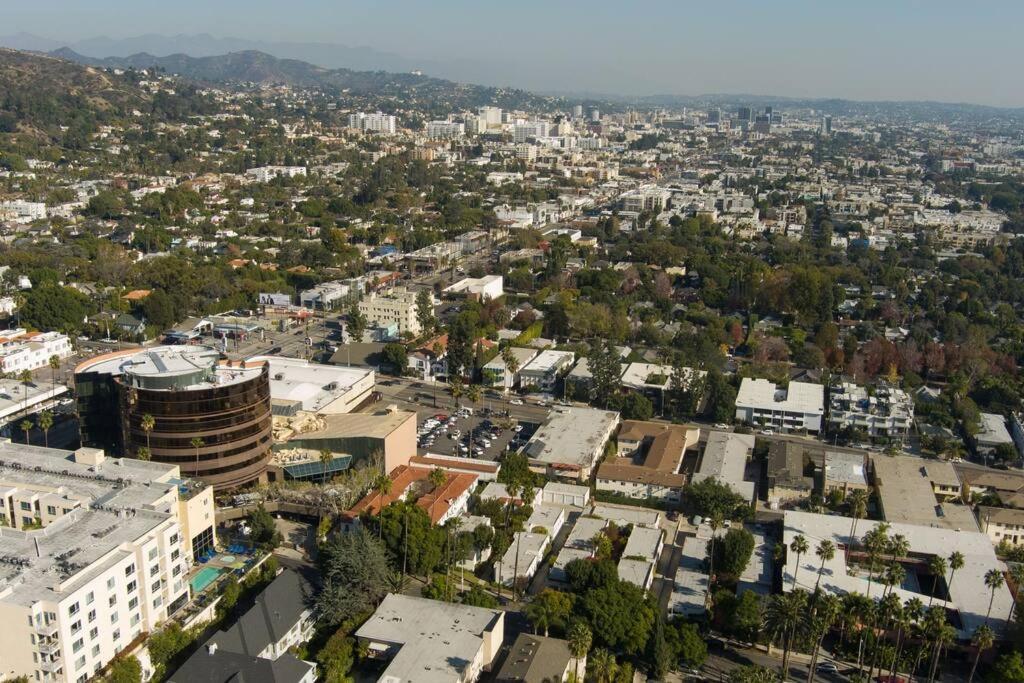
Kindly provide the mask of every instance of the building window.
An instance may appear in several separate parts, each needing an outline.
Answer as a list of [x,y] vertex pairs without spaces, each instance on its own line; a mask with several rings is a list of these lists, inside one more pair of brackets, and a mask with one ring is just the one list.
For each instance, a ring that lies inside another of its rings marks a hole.
[[110,623],[112,624],[117,622],[118,620],[118,614],[116,611],[111,613],[110,618]]
[[98,635],[98,628],[94,627],[89,631],[89,636],[90,640],[94,640]]
[[52,516],[56,516],[57,512],[56,508],[53,506],[47,506],[47,513]]
[[108,590],[113,590],[116,584],[116,581],[114,577],[110,577],[107,582],[107,586]]
[[73,653],[79,652],[84,646],[84,641],[81,637],[73,642]]
[[32,509],[31,505],[29,502],[21,501],[20,506],[21,510],[26,511],[31,511]]
[[96,610],[90,610],[87,619],[89,623],[90,623],[96,620]]
[[127,586],[127,591],[129,594],[134,592],[136,590],[137,586],[137,582],[133,580],[133,581],[129,582]]
[[135,564],[131,564],[125,567],[125,576],[128,577],[135,573]]

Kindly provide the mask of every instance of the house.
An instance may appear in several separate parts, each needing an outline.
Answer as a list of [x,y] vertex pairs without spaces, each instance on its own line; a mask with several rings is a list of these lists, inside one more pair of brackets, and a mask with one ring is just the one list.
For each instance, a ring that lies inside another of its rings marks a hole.
[[429,481],[432,468],[401,465],[389,474],[392,484],[390,492],[370,491],[344,515],[347,520],[353,524],[363,513],[375,515],[393,502],[411,497],[415,500],[415,504],[426,512],[434,525],[442,525],[448,520],[463,514],[467,508],[471,491],[477,482],[476,474],[441,470],[446,478],[437,488]]
[[388,594],[374,613],[354,634],[371,659],[385,660],[386,665],[377,683],[400,683],[406,681],[421,683],[470,683],[477,680],[482,671],[490,669],[501,647],[504,636],[504,611],[470,606],[398,594]]
[[1003,543],[1014,547],[1024,545],[1024,510],[1018,509],[983,506],[978,506],[977,510],[980,523],[983,532],[988,535],[992,543],[996,545]]
[[551,481],[545,484],[542,491],[542,502],[546,504],[563,505],[583,508],[590,502],[590,487]]
[[519,373],[520,383],[524,388],[533,387],[541,391],[550,392],[554,387],[559,376],[571,366],[575,359],[575,354],[570,351],[561,351],[550,349],[541,352],[520,368]]
[[767,491],[769,504],[772,509],[809,497],[814,492],[814,478],[805,474],[810,463],[803,445],[787,441],[775,441],[770,445],[766,466]]
[[536,572],[541,563],[552,538],[548,533],[536,533],[524,531],[515,533],[508,548],[500,561],[495,565],[495,577],[500,584],[510,587],[517,581],[524,580],[529,581]]
[[1013,440],[1006,426],[1005,420],[1002,415],[989,413],[981,413],[978,431],[974,438],[975,451],[982,456],[988,456],[994,453],[996,449],[1003,445],[1013,445]]
[[804,431],[817,434],[821,429],[821,424],[824,413],[824,386],[817,384],[798,382],[790,382],[787,388],[780,388],[774,383],[764,379],[743,378],[736,400],[736,420],[744,423],[777,429],[784,432],[793,431]]
[[974,532],[978,531],[978,524],[969,506],[954,504],[961,499],[963,486],[955,469],[950,463],[907,456],[894,456],[876,455],[871,462],[873,480],[881,515],[885,521]]
[[285,569],[257,596],[253,605],[231,626],[214,634],[168,680],[177,683],[191,683],[195,681],[222,683],[244,679],[290,683],[312,683],[316,677],[316,664],[297,659],[289,650],[309,640],[314,632],[314,592],[311,585],[296,571]]
[[532,470],[547,475],[584,482],[588,480],[592,470],[604,452],[605,446],[612,436],[620,420],[618,413],[590,408],[560,406],[551,411],[545,421],[534,434],[525,449]]
[[827,495],[834,491],[838,491],[843,498],[855,490],[867,491],[871,488],[868,476],[868,469],[867,454],[859,452],[845,452],[826,450],[824,454],[824,467],[822,475],[822,493]]
[[840,382],[830,387],[828,424],[832,432],[849,429],[863,431],[870,437],[905,437],[911,428],[914,416],[914,402],[908,393],[897,387],[883,385],[876,387],[874,391],[869,393],[867,389],[849,382]]
[[680,470],[685,451],[698,443],[700,431],[663,423],[628,420],[623,422],[618,435],[618,456],[608,458],[599,466],[596,477],[596,488],[600,491],[605,491],[634,498],[677,502],[688,479]]
[[570,651],[567,641],[560,639],[526,633],[521,633],[510,647],[504,662],[500,668],[495,679],[496,683],[561,683],[568,680],[574,670],[577,674],[577,680],[582,680],[581,671],[585,671],[586,656],[576,662]]
[[650,588],[654,578],[656,565],[662,551],[664,539],[664,531],[659,528],[653,528],[641,526],[635,526],[631,529],[618,566],[618,574],[620,579],[631,583],[646,590]]
[[747,464],[751,459],[756,439],[749,435],[718,431],[710,431],[702,456],[693,475],[693,482],[698,483],[707,479],[714,479],[726,485],[747,502],[753,502],[756,490],[756,483],[746,475]]
[[451,285],[443,290],[442,294],[453,295],[460,294],[472,299],[483,301],[498,299],[503,296],[503,277],[499,275],[486,275],[479,278],[465,278]]
[[481,370],[484,382],[493,387],[499,387],[505,390],[514,389],[519,379],[519,372],[532,361],[539,353],[536,349],[520,347],[508,347],[508,352],[514,360],[515,373],[511,371],[501,353],[483,366]]

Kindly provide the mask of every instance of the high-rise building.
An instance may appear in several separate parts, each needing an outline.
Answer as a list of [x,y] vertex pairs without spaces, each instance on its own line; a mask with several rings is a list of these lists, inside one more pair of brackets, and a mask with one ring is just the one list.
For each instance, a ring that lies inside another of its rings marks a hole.
[[721,112],[719,108],[712,108],[707,110],[707,116],[706,120],[708,124],[718,124],[721,120]]
[[465,132],[465,124],[461,122],[456,122],[440,120],[438,121],[431,121],[426,124],[426,131],[427,137],[435,139],[447,139],[461,137]]
[[573,110],[573,114],[574,118],[578,119],[582,119],[583,115],[583,105],[575,105]]
[[485,125],[486,129],[500,128],[503,121],[503,113],[502,108],[489,106],[478,107],[478,115],[482,120]]
[[832,134],[832,127],[833,121],[831,115],[826,115],[822,117],[821,128],[821,133],[826,136]]
[[598,108],[594,108],[590,110],[590,122],[600,122],[601,118],[600,112]]
[[742,123],[749,123],[752,119],[752,111],[750,107],[739,107],[737,111],[737,120]]
[[349,115],[349,127],[364,131],[375,132],[386,134],[394,134],[396,130],[396,117],[392,115],[387,115],[379,112],[368,114],[361,112],[357,112]]
[[4,681],[23,676],[29,680],[74,683],[92,679],[119,654],[137,645],[141,636],[156,629],[191,598],[187,574],[196,557],[213,548],[214,500],[212,488],[182,481],[178,466],[134,459],[108,458],[100,449],[82,448],[73,452],[15,444],[0,441],[0,546],[0,617],[5,625],[0,630],[0,659]]
[[266,362],[222,361],[218,350],[205,346],[159,346],[143,350],[133,349],[103,355],[80,364],[75,371],[75,386],[82,444],[133,457],[146,448],[152,461],[176,465],[186,474],[219,488],[230,488],[265,479],[266,467],[271,455],[272,425],[269,368]]

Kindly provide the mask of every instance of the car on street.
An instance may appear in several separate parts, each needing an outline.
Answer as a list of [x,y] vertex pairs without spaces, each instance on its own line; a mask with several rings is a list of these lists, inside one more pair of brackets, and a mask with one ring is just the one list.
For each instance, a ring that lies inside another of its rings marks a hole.
[[833,662],[829,661],[824,661],[819,663],[816,667],[816,671],[820,673],[837,674],[839,673],[839,669],[837,665]]
[[512,405],[521,406],[523,405],[523,401],[520,399],[512,399],[508,402]]

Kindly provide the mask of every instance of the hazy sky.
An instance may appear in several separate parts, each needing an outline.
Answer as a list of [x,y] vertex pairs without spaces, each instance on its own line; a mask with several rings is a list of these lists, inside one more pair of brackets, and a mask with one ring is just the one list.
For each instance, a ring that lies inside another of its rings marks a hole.
[[272,41],[312,41],[365,46],[419,60],[453,78],[543,90],[646,94],[742,93],[860,99],[930,99],[1024,107],[1024,40],[1020,40],[1024,3],[1020,0],[643,0],[516,0],[498,3],[491,0],[275,0],[172,0],[0,0],[0,35],[23,31],[70,42],[103,35],[119,38],[149,33],[200,33]]

